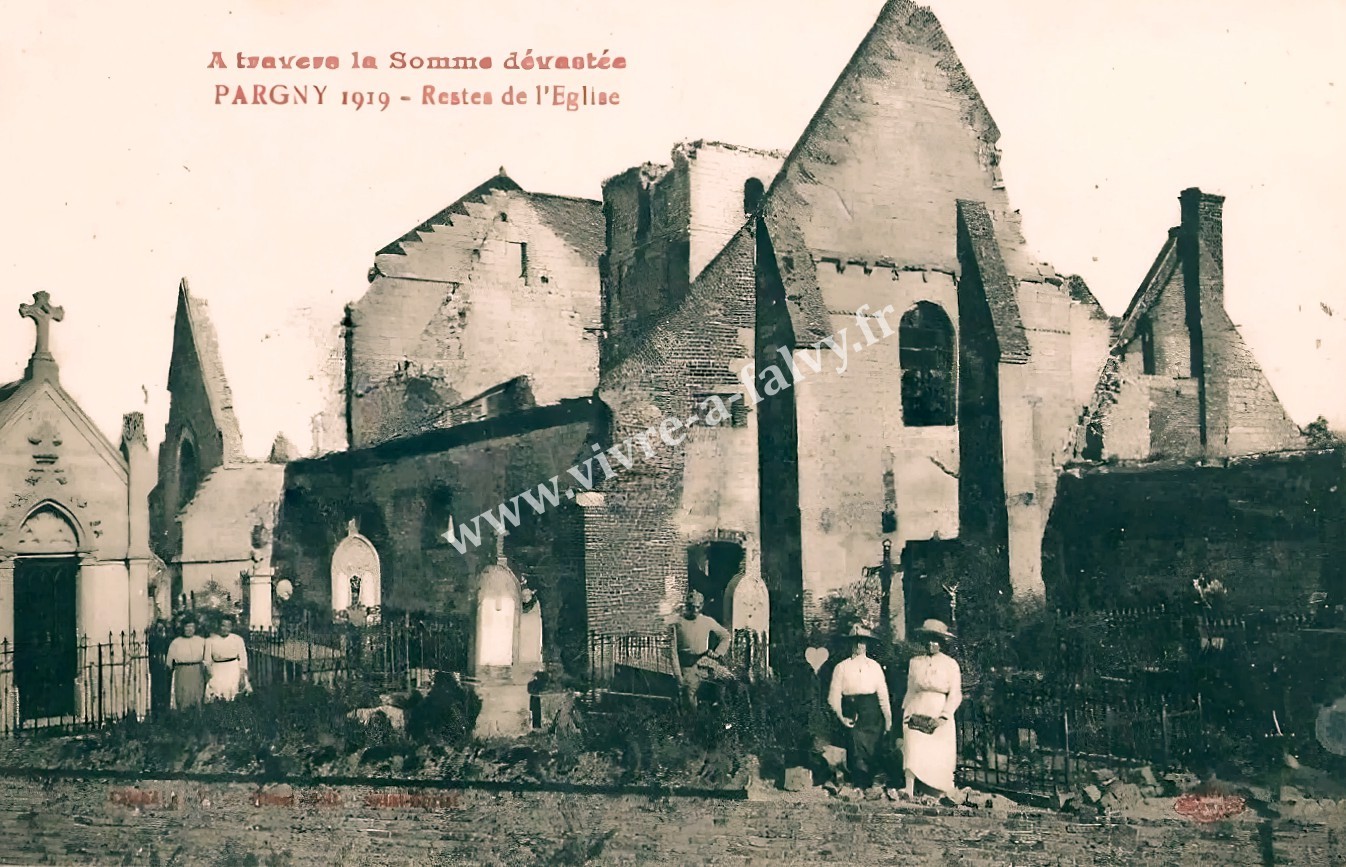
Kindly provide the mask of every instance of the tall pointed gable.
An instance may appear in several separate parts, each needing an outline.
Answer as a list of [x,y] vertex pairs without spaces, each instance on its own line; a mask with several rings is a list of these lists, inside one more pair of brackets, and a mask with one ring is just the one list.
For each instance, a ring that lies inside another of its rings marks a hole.
[[[231,393],[220,356],[217,336],[209,315],[207,302],[191,295],[187,281],[184,277],[180,283],[168,384],[176,403],[180,395],[191,393],[204,399],[211,426],[218,432],[221,464],[230,464],[246,460],[240,429],[235,413]],[[203,436],[206,431],[194,430],[197,437]]]
[[422,234],[432,232],[434,226],[451,224],[454,216],[469,216],[468,204],[481,201],[493,191],[505,192],[522,191],[521,187],[508,175],[502,166],[498,173],[477,186],[417,226],[379,250],[376,255],[395,254],[403,256],[406,252],[405,245],[420,241]]
[[[896,267],[958,271],[956,244],[950,243],[958,199],[984,203],[993,219],[1000,252],[1010,276],[1022,278],[1035,273],[1027,257],[1017,215],[1012,212],[998,174],[998,129],[934,14],[906,0],[890,0],[794,147],[767,196],[764,213],[779,254],[786,255],[798,243],[808,250],[815,263],[830,259],[848,262],[889,263]],[[810,278],[805,273],[792,291],[796,315],[819,305],[808,300]]]

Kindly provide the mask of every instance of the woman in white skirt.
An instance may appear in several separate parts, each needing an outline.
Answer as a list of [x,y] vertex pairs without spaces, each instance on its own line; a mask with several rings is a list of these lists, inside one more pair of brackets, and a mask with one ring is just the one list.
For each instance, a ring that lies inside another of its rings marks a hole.
[[917,636],[925,641],[927,653],[911,658],[907,688],[903,703],[903,752],[905,776],[904,796],[914,797],[916,780],[952,799],[955,792],[954,775],[957,748],[954,715],[962,700],[961,672],[957,662],[942,652],[953,637],[943,622],[931,618],[922,624]]
[[216,635],[210,637],[206,643],[205,664],[209,673],[209,680],[206,686],[205,696],[207,700],[232,700],[241,692],[249,692],[248,661],[246,647],[241,637],[232,633],[233,621],[231,617],[225,616],[220,622]]

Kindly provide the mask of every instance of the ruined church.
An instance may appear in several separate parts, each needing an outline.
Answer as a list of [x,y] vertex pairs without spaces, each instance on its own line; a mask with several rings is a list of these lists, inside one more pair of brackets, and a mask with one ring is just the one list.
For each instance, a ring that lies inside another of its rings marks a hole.
[[[667,164],[637,166],[608,178],[594,201],[525,191],[503,170],[375,253],[366,295],[347,309],[343,324],[345,451],[288,464],[275,544],[276,569],[336,616],[352,605],[439,611],[474,627],[525,597],[540,599],[546,659],[584,658],[587,637],[661,633],[691,588],[726,626],[769,634],[772,647],[798,651],[808,628],[828,617],[829,601],[882,574],[878,616],[900,637],[913,619],[952,615],[958,578],[976,572],[967,592],[1027,602],[1076,600],[1081,583],[1101,589],[1098,543],[1079,522],[1108,497],[1123,466],[1143,486],[1160,485],[1157,458],[1193,462],[1303,453],[1304,444],[1223,309],[1220,198],[1194,189],[1181,194],[1181,219],[1124,317],[1109,317],[1080,278],[1060,274],[1030,253],[998,170],[997,127],[933,13],[904,0],[891,0],[791,150],[784,153],[704,140],[676,145]],[[458,552],[444,534],[606,449],[622,449],[667,418],[686,419],[713,402],[732,408],[719,425],[694,427],[540,514],[524,507],[506,535]],[[1176,571],[1133,531],[1122,559],[1154,580]],[[1340,539],[1312,529],[1291,558],[1339,551]],[[357,549],[367,582],[344,558]],[[1113,514],[1118,535],[1138,516]],[[1236,557],[1238,540],[1221,549],[1225,564]],[[518,583],[504,594],[501,568]]]
[[155,552],[167,568],[164,596],[175,601],[175,607],[192,606],[198,597],[231,607],[247,606],[256,589],[261,609],[248,619],[254,627],[266,626],[271,594],[271,541],[278,510],[285,463],[297,456],[282,436],[278,436],[268,460],[253,460],[246,455],[230,389],[220,355],[217,336],[205,300],[193,296],[185,278],[179,284],[167,385],[170,396],[169,416],[158,452],[158,481],[150,495],[151,535]]

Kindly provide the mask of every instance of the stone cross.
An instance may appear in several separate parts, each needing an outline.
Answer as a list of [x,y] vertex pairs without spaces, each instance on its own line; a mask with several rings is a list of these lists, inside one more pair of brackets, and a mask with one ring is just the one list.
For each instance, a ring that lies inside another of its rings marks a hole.
[[49,341],[49,328],[52,321],[61,321],[64,316],[63,307],[50,305],[49,292],[39,291],[33,294],[33,303],[19,305],[20,317],[33,319],[36,325],[37,335],[34,357],[50,358]]

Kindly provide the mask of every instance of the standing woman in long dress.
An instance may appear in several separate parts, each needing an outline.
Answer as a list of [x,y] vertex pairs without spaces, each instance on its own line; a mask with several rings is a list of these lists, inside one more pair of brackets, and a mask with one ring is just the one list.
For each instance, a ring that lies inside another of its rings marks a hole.
[[193,615],[187,615],[179,625],[181,634],[170,643],[167,654],[167,662],[172,673],[172,680],[170,700],[173,709],[185,709],[201,705],[204,699],[206,680],[204,661],[206,650],[206,639],[196,634],[197,622]]
[[833,672],[829,693],[829,705],[848,732],[847,761],[852,784],[859,789],[868,789],[875,784],[876,763],[875,759],[882,737],[892,727],[892,715],[885,673],[879,663],[868,656],[867,645],[875,639],[873,633],[858,624],[846,636],[853,645],[850,657],[838,663]]
[[[903,702],[903,753],[905,776],[904,795],[913,798],[916,779],[952,800],[955,792],[954,775],[957,748],[954,715],[962,701],[961,672],[957,662],[942,651],[954,637],[943,622],[929,618],[917,632],[926,642],[927,654],[914,657],[910,662],[907,689]],[[914,714],[937,720],[937,726],[929,733],[912,728],[909,724]]]
[[247,677],[248,661],[246,648],[242,638],[232,632],[233,618],[225,615],[221,620],[216,634],[207,640],[205,660],[210,675],[206,688],[206,700],[233,700],[241,691],[245,692],[250,690]]

